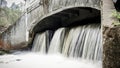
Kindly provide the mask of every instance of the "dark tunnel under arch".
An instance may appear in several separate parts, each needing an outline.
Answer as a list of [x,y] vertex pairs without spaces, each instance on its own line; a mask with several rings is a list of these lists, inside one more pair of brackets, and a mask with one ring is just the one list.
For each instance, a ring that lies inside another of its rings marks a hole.
[[66,9],[57,13],[51,15],[47,17],[46,17],[36,24],[33,29],[32,32],[37,33],[42,32],[46,30],[55,30],[61,27],[69,27],[81,25],[93,23],[101,23],[101,14],[100,10],[89,7],[76,7],[72,8]]

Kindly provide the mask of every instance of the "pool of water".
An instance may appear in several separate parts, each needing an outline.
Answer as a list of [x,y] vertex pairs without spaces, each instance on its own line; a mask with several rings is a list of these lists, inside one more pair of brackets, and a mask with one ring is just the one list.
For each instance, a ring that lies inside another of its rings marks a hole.
[[4,55],[0,56],[0,68],[102,68],[102,63],[101,61],[97,61],[96,63],[96,61],[92,61],[81,59],[68,58],[63,56],[59,54],[55,55],[56,54],[48,55],[41,55],[37,53],[22,53],[24,54],[20,54],[14,55],[16,54]]

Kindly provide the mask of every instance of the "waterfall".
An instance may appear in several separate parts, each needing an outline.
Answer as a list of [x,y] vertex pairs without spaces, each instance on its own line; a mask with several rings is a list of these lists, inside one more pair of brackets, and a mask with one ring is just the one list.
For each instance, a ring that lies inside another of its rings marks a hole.
[[61,51],[64,40],[65,34],[65,28],[61,28],[57,30],[54,35],[51,41],[48,53],[60,53]]
[[33,47],[32,51],[36,52],[40,51],[38,52],[45,53],[46,47],[46,38],[45,33],[41,33],[43,34],[37,34],[35,38],[35,42],[33,43],[35,47]]
[[48,31],[45,32],[36,34],[35,38],[33,43],[34,47],[32,47],[32,51],[35,52],[44,53],[42,54],[46,53],[47,48],[49,44],[48,40],[47,42],[48,36]]
[[[100,24],[90,24],[86,25],[83,25],[71,28],[63,27],[65,28],[60,28],[55,31],[51,41],[49,39],[49,32],[47,36],[46,33],[48,31],[38,34],[36,34],[36,36],[34,40],[32,51],[36,52],[49,53],[47,54],[56,53],[60,53],[66,56],[71,57],[82,58],[92,60],[102,60],[102,48],[101,33],[101,29]],[[49,45],[47,42],[48,40],[50,43]],[[49,46],[47,49],[46,46]]]

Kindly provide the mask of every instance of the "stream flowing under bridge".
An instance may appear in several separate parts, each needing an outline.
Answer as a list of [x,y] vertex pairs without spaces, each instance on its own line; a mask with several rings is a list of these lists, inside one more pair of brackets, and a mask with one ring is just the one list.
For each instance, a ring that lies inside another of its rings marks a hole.
[[90,21],[95,22],[97,20],[100,24],[101,16],[101,12],[100,14],[101,6],[100,8],[101,1],[99,0],[34,0],[36,1],[32,2],[30,6],[28,7],[26,12],[17,20],[15,24],[9,27],[6,31],[2,33],[1,38],[4,43],[3,49],[14,49],[23,47],[27,46],[27,44],[35,33],[44,31],[45,30],[52,29],[50,30],[56,29],[62,27],[67,27],[72,25],[85,24],[87,23],[85,22],[79,23],[76,21],[83,21],[88,20],[90,23]]
[[[113,18],[113,16],[111,15],[115,9],[113,2],[113,0],[36,0],[33,2],[29,4],[31,5],[27,8],[25,13],[17,20],[15,24],[11,26],[4,32],[0,35],[0,48],[7,50],[11,49],[15,49],[25,47],[29,45],[27,44],[33,42],[31,41],[34,37],[35,34],[47,30],[54,30],[61,27],[69,27],[94,22],[101,23],[102,20],[102,28],[101,34],[102,32],[102,37],[103,53],[103,68],[119,68],[120,66],[120,27],[116,27],[113,23],[113,22],[117,22],[117,19]],[[102,7],[102,12],[101,10]],[[2,42],[2,47],[1,45]],[[102,16],[102,19],[101,18]]]

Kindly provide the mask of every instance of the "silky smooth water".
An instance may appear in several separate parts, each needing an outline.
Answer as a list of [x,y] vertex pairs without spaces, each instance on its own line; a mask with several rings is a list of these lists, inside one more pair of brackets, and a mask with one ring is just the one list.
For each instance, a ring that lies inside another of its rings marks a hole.
[[101,64],[103,63],[99,62],[95,62],[81,59],[77,59],[77,60],[72,58],[70,59],[71,58],[66,58],[59,54],[49,55],[43,55],[32,53],[26,53],[28,54],[10,55],[6,55],[0,56],[0,68],[102,68]]
[[[50,54],[55,54],[60,53],[64,55],[65,56],[70,57],[81,58],[91,60],[102,60],[102,48],[101,33],[100,24],[87,24],[89,25],[84,25],[71,28],[60,28],[55,31],[52,39],[50,42],[49,48],[47,48],[47,51],[49,52],[44,52]],[[41,50],[44,50],[46,46],[45,44],[47,44],[44,42],[48,40],[44,38],[47,37],[46,32],[42,32],[44,33],[37,34],[34,41],[33,47],[33,51],[42,52]]]

